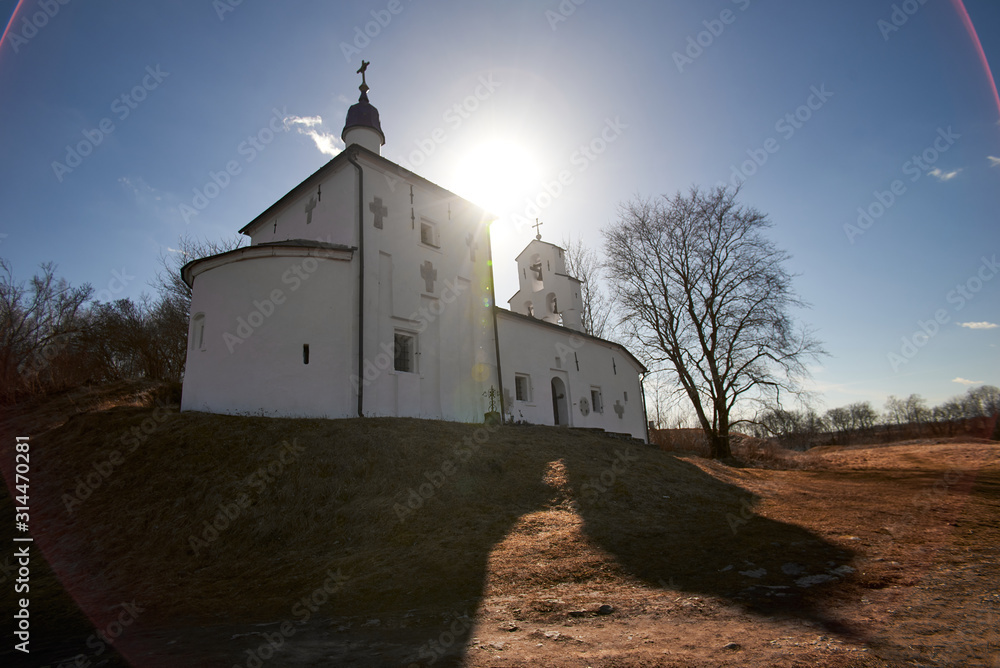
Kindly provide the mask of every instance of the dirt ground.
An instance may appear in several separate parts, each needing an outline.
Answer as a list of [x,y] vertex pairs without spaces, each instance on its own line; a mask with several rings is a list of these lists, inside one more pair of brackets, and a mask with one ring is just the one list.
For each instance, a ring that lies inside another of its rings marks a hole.
[[[64,592],[36,599],[50,602],[37,618],[53,620],[52,645],[23,664],[7,647],[0,649],[0,665],[63,666],[247,666],[388,666],[555,667],[724,666],[771,667],[1000,666],[1000,443],[944,440],[874,446],[822,447],[796,457],[795,470],[736,468],[694,457],[649,456],[651,471],[674,471],[676,478],[638,485],[644,463],[629,464],[600,503],[588,500],[579,458],[539,459],[545,489],[484,554],[485,574],[471,579],[474,593],[423,597],[434,606],[362,614],[347,605],[333,603],[282,636],[283,617],[263,618],[237,606],[216,620],[171,618],[166,624],[145,617],[114,643],[129,663],[86,639],[95,632]],[[447,527],[443,545],[457,569],[464,557],[461,526]],[[51,571],[41,564],[33,571],[33,592],[61,588]],[[428,526],[445,527],[456,515],[441,514]],[[625,493],[638,488],[661,499],[638,498]],[[449,583],[447,567],[427,581]]]
[[[1000,448],[996,443],[920,443],[826,449],[814,455],[817,470],[795,471],[732,470],[695,458],[690,462],[764,498],[746,521],[747,526],[761,517],[800,525],[855,556],[844,564],[782,564],[785,584],[755,585],[765,577],[760,568],[733,555],[733,568],[745,575],[746,589],[739,595],[749,606],[710,596],[693,596],[667,588],[654,591],[640,586],[582,591],[570,585],[553,589],[489,595],[479,609],[466,665],[488,667],[532,665],[568,666],[1000,666]],[[526,520],[499,550],[519,550],[520,579],[530,579],[531,554],[580,550],[584,545],[571,517],[542,513]],[[813,586],[835,589],[835,596],[826,599],[825,619],[795,616],[786,605],[778,615],[766,614],[768,598],[805,596]],[[615,609],[609,616],[593,613],[603,603]],[[742,516],[733,516],[738,531]]]
[[[750,510],[729,515],[732,531],[752,530],[755,522],[771,521],[800,527],[839,549],[834,560],[821,563],[798,560],[779,543],[770,559],[725,554],[723,573],[705,573],[698,563],[676,578],[666,573],[657,586],[629,578],[612,557],[591,542],[582,529],[584,519],[566,504],[526,515],[490,555],[485,596],[450,613],[411,611],[394,615],[324,618],[287,641],[281,665],[391,666],[552,667],[724,666],[767,667],[1000,666],[1000,445],[981,442],[827,448],[811,456],[812,470],[775,471],[731,468],[692,457],[689,463],[762,499]],[[213,648],[200,654],[203,665],[233,665],[232,657],[243,656],[240,665],[255,665],[250,656],[278,626],[263,624],[256,628],[223,627],[166,631],[140,641],[150,665],[180,665],[170,647]],[[697,579],[737,575],[740,589],[722,595],[692,595],[693,590],[723,591]],[[607,576],[603,583],[573,583],[574,571],[593,571],[596,562]],[[552,568],[563,573],[561,585],[535,586],[552,582]],[[562,485],[559,470],[549,475],[552,486]]]

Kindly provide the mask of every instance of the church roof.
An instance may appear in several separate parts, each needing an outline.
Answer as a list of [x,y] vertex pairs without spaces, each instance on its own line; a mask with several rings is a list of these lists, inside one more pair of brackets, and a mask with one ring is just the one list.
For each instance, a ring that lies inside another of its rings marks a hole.
[[520,261],[521,257],[525,255],[533,245],[538,244],[549,246],[556,249],[562,253],[566,250],[559,245],[537,239],[532,239],[518,255],[515,259],[515,261]]
[[346,245],[312,240],[295,239],[244,246],[222,253],[192,260],[181,268],[181,277],[189,287],[193,287],[194,278],[199,273],[212,267],[231,262],[278,255],[293,255],[314,254],[316,250],[329,251],[321,256],[345,259],[350,259],[358,248]]
[[561,325],[552,323],[533,317],[511,311],[494,305],[495,314],[509,317],[540,326],[549,328],[553,328],[564,333],[568,333],[572,336],[576,336],[603,344],[609,347],[616,348],[636,364],[642,373],[647,373],[649,370],[626,348],[623,345],[582,332],[570,329]]
[[490,222],[497,217],[469,201],[384,157],[357,144],[353,144],[325,164],[238,231],[242,234],[246,234],[257,225],[270,221],[277,212],[314,188],[316,184],[321,182],[330,174],[350,164],[348,159],[350,155],[355,154],[379,165],[386,171],[402,179],[418,183],[430,189],[435,190],[446,199],[461,201],[482,212],[484,219]]
[[280,241],[268,242],[257,244],[258,247],[263,246],[287,246],[302,247],[317,248],[335,250],[356,250],[356,248],[342,244],[324,242],[316,240],[300,239],[281,240]]

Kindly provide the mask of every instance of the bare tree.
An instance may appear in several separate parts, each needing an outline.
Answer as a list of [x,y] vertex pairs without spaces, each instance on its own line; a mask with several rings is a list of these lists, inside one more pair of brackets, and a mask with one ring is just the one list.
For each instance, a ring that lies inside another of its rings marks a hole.
[[191,297],[191,289],[182,279],[181,270],[184,265],[194,260],[226,252],[241,247],[247,238],[239,234],[216,241],[195,238],[183,234],[179,239],[179,248],[160,253],[159,262],[161,268],[157,273],[156,277],[150,284],[158,293],[162,299],[176,300],[178,308],[182,308],[186,314],[189,310]]
[[854,430],[864,430],[868,431],[873,430],[878,419],[878,414],[869,401],[861,401],[849,405],[845,408],[849,413],[851,421],[851,428]]
[[782,267],[788,256],[763,235],[770,224],[764,213],[735,203],[736,192],[719,187],[704,192],[695,187],[688,193],[655,200],[638,199],[621,205],[618,222],[605,232],[605,250],[617,305],[626,316],[621,320],[625,333],[651,365],[661,365],[673,373],[692,405],[710,445],[710,457],[723,459],[731,455],[729,437],[733,413],[738,400],[770,401],[780,406],[780,392],[801,392],[800,380],[807,375],[806,362],[824,352],[808,330],[795,327],[789,310],[805,305],[791,289],[792,276]]
[[984,385],[979,387],[968,390],[963,402],[966,407],[965,412],[971,416],[978,416],[989,417],[1000,413],[1000,389],[995,386],[988,385]]
[[55,265],[51,262],[40,265],[41,273],[34,276],[27,284],[15,280],[9,262],[0,257],[0,379],[4,401],[13,401],[27,386],[53,385],[54,359],[64,355],[74,338],[81,331],[83,306],[93,291],[89,285],[74,288],[64,279],[56,279]]
[[584,245],[582,238],[574,241],[572,237],[564,240],[565,254],[567,272],[572,276],[581,280],[581,295],[583,304],[582,323],[586,333],[602,338],[607,335],[613,304],[602,288],[603,277],[603,264],[595,250]]
[[226,252],[241,247],[246,238],[238,235],[216,241],[193,238],[186,235],[179,238],[179,249],[169,249],[168,253],[161,252],[159,259],[161,267],[151,284],[158,292],[160,299],[154,306],[142,305],[146,316],[150,321],[149,337],[156,341],[166,355],[165,359],[155,362],[147,356],[147,361],[157,377],[180,379],[185,361],[192,289],[182,279],[181,270],[184,265],[194,260]]

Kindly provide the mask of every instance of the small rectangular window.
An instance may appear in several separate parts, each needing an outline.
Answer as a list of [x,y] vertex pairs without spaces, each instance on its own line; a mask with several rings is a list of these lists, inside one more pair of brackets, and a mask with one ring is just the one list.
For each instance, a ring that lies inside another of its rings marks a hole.
[[624,401],[627,402],[628,400],[628,394],[626,390],[624,393]]
[[398,372],[413,373],[415,372],[416,337],[412,333],[397,331],[394,335],[394,370]]
[[309,344],[303,344],[303,364],[309,364]]
[[192,348],[199,350],[205,350],[204,338],[205,318],[205,313],[199,313],[194,316],[193,321],[193,327]]
[[530,377],[522,374],[515,374],[515,397],[517,401],[526,402],[530,402]]
[[421,227],[421,243],[437,248],[438,246],[437,242],[435,226],[431,223],[422,220]]
[[600,388],[592,387],[591,390],[591,402],[593,409],[594,413],[603,413],[603,404],[601,392]]

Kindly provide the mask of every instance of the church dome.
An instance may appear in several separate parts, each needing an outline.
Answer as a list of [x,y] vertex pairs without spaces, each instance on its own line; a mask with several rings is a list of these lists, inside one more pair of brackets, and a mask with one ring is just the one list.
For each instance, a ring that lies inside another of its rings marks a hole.
[[367,86],[363,86],[359,101],[350,107],[347,114],[344,128],[342,132],[342,139],[348,144],[353,143],[348,141],[347,137],[350,131],[357,128],[364,128],[376,131],[381,140],[381,144],[385,144],[385,138],[380,123],[378,110],[369,101],[367,94]]

